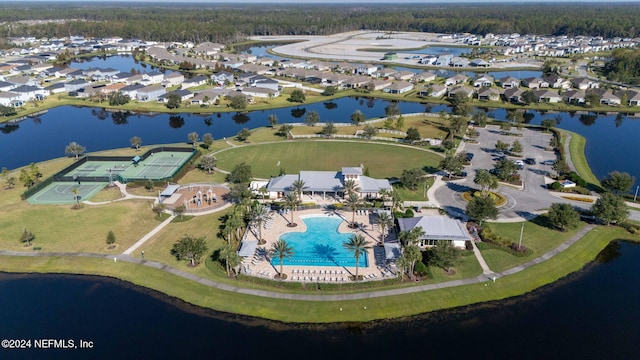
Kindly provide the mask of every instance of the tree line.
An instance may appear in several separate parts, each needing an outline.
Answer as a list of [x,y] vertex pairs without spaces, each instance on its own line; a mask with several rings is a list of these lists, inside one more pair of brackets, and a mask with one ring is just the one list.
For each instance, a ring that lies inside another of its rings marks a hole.
[[[550,35],[585,35],[611,37],[635,37],[640,35],[637,20],[640,16],[640,7],[633,4],[510,4],[403,4],[399,5],[379,4],[365,7],[349,4],[327,6],[319,5],[270,4],[266,6],[251,5],[189,4],[172,4],[171,8],[158,4],[98,4],[88,7],[71,3],[13,4],[0,5],[0,38],[15,36],[57,37],[76,35],[99,37],[116,36],[158,41],[192,41],[197,43],[207,41],[230,43],[240,41],[251,35],[324,35],[362,29],[386,31],[417,31],[447,33],[466,32],[483,35],[489,33],[512,33]],[[27,20],[47,20],[51,19],[66,20],[46,23],[27,22]]]

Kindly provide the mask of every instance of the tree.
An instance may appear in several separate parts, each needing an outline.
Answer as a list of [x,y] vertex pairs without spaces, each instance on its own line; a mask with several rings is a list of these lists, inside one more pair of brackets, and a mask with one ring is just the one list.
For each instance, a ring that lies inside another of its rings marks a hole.
[[404,119],[401,114],[397,119],[396,122],[394,129],[400,131],[404,128]]
[[370,242],[365,239],[362,235],[358,234],[354,234],[351,238],[343,243],[343,247],[349,251],[353,252],[355,260],[356,266],[356,270],[354,278],[355,282],[359,280],[358,275],[359,263],[359,259],[361,255],[366,255],[368,249],[371,249]]
[[584,96],[585,102],[585,106],[588,107],[592,107],[600,104],[601,96],[597,94],[599,93],[593,92],[589,92]]
[[74,199],[76,202],[75,208],[78,209],[81,207],[80,204],[79,199],[80,201],[80,192],[79,188],[75,187],[71,189],[72,194],[74,195]]
[[376,136],[378,132],[378,129],[375,127],[370,125],[366,125],[363,131],[362,136],[366,139],[370,139]]
[[152,213],[153,211],[156,216],[156,217],[160,217],[160,215],[164,212],[165,208],[165,205],[161,203],[157,203],[152,205]]
[[361,202],[360,198],[359,197],[356,193],[349,193],[345,200],[345,205],[351,209],[352,213],[352,221],[350,227],[355,228],[356,228],[355,218],[355,214],[357,209]]
[[404,281],[404,275],[408,270],[410,263],[406,256],[402,255],[396,259],[397,272],[398,271],[401,277],[401,281]]
[[481,127],[485,127],[487,123],[488,119],[487,115],[484,111],[478,110],[473,113],[471,120],[476,124]]
[[331,137],[337,133],[338,131],[333,122],[329,122],[322,128],[321,133],[323,135],[329,137]]
[[523,101],[523,103],[527,105],[538,102],[538,98],[532,90],[527,90],[522,93],[521,97]]
[[116,237],[113,231],[110,230],[107,234],[106,239],[106,244],[107,244],[109,249],[112,249],[114,245],[113,245],[116,241]]
[[242,261],[241,257],[240,257],[235,249],[231,245],[227,244],[227,245],[223,247],[220,251],[220,259],[224,261],[227,274],[229,278],[231,275],[231,269],[239,265]]
[[463,130],[467,127],[468,123],[466,119],[464,117],[460,116],[450,116],[449,119],[449,127],[451,135],[455,136],[462,133]]
[[616,193],[625,193],[629,191],[635,182],[635,177],[625,172],[612,171],[614,172],[609,173],[607,178],[603,179],[601,183],[604,188],[612,192]]
[[556,121],[553,119],[543,119],[541,122],[541,126],[544,130],[545,131],[550,131],[550,129],[556,127]]
[[289,133],[293,128],[293,125],[287,124],[283,124],[278,130],[276,133],[276,135],[287,137],[288,137]]
[[441,240],[436,242],[435,246],[431,248],[431,260],[432,264],[441,268],[447,272],[445,273],[450,273],[450,268],[455,265],[456,261],[459,256],[459,252],[453,245],[451,241]]
[[110,94],[108,98],[109,104],[109,105],[114,106],[122,105],[126,104],[130,101],[130,97],[128,95],[124,95],[120,92],[118,91]]
[[508,133],[511,131],[512,125],[511,123],[507,122],[501,122],[499,126],[503,133]]
[[206,170],[208,174],[212,174],[211,173],[215,168],[217,163],[217,159],[212,155],[208,156],[203,156],[200,160],[200,165],[201,169]]
[[580,220],[579,214],[570,204],[564,203],[552,203],[547,216],[550,222],[556,227],[564,231],[566,227],[571,228],[575,228],[579,224]]
[[192,143],[194,147],[196,146],[198,141],[199,141],[199,136],[197,132],[190,132],[187,136],[190,142],[192,142]]
[[32,241],[35,240],[35,235],[29,231],[25,228],[22,234],[19,239],[19,241],[25,244],[24,246],[26,247],[31,246]]
[[391,103],[385,107],[385,116],[388,117],[393,117],[397,116],[401,114],[401,112],[397,103],[393,102]]
[[498,210],[492,198],[487,196],[488,197],[473,197],[469,202],[466,207],[466,214],[470,217],[476,220],[481,224],[484,220],[489,219],[496,219],[498,214]]
[[464,167],[462,162],[459,157],[449,154],[444,158],[440,161],[439,168],[443,170],[447,171],[449,179],[452,174],[460,172]]
[[273,245],[271,251],[272,257],[279,259],[280,264],[280,268],[279,272],[278,277],[282,279],[284,278],[283,269],[283,265],[284,259],[291,258],[294,254],[293,248],[288,244],[286,240],[280,239],[275,243]]
[[500,151],[504,152],[508,150],[510,146],[509,145],[509,144],[500,140],[499,139],[495,145],[495,149],[498,151]]
[[351,114],[351,121],[354,125],[359,126],[360,126],[361,123],[365,121],[365,116],[360,110],[356,110],[355,112]]
[[382,243],[384,243],[386,232],[386,230],[392,226],[393,226],[393,217],[390,213],[385,211],[381,211],[380,213],[379,211],[375,221],[380,227],[381,231],[381,237]]
[[523,147],[519,140],[514,140],[514,141],[511,146],[510,152],[516,154],[518,154],[522,153],[523,149]]
[[413,127],[409,127],[411,128],[408,128],[406,134],[407,134],[405,139],[411,143],[412,144],[416,142],[417,141],[421,140],[421,135],[418,129]]
[[209,133],[205,133],[202,138],[203,143],[206,148],[209,149],[211,145],[212,145],[214,140],[211,134]]
[[287,100],[291,102],[304,103],[306,99],[306,97],[303,91],[299,89],[296,89],[291,92],[290,96]]
[[408,272],[412,278],[413,276],[416,262],[422,260],[422,253],[417,245],[411,244],[404,247],[404,256],[408,262]]
[[85,148],[79,144],[75,142],[71,142],[66,146],[65,150],[65,154],[71,156],[71,155],[75,157],[76,158],[85,151]]
[[502,181],[511,181],[513,178],[517,170],[517,166],[514,162],[510,160],[505,158],[505,159],[498,160],[494,166],[494,173],[497,178]]
[[284,202],[284,206],[289,209],[291,210],[291,220],[288,226],[293,227],[297,226],[297,225],[293,220],[293,214],[294,212],[301,203],[295,193],[291,192],[286,194],[285,195],[283,200]]
[[247,128],[243,128],[241,131],[240,130],[236,136],[238,140],[243,142],[246,141],[247,141],[251,134],[251,131]]
[[268,117],[268,121],[271,127],[273,128],[278,124],[278,120],[279,120],[276,114],[270,114]]
[[142,143],[142,139],[140,137],[136,136],[135,136],[131,138],[130,141],[131,146],[135,147],[136,150],[140,150],[139,149]]
[[293,181],[291,185],[290,190],[297,194],[298,200],[302,201],[302,195],[303,191],[307,188],[306,184],[303,179],[298,179],[294,181]]
[[319,122],[320,118],[320,116],[318,112],[312,110],[307,113],[305,117],[305,124],[309,126],[314,126]]
[[252,173],[251,166],[243,162],[234,167],[234,169],[227,175],[226,180],[234,184],[247,184],[251,181]]
[[181,97],[177,94],[170,94],[169,96],[168,94],[166,106],[169,109],[176,109],[180,107],[181,105]]
[[417,245],[420,240],[425,234],[424,229],[420,226],[416,226],[410,230],[406,230],[402,231],[398,234],[398,238],[402,244],[405,248],[411,245]]
[[229,105],[232,109],[237,110],[242,110],[246,108],[248,104],[248,102],[245,96],[241,95],[235,95],[229,97],[230,101]]
[[183,204],[181,204],[177,206],[173,209],[175,215],[180,217],[182,219],[184,214],[186,211],[187,210],[185,205]]
[[560,177],[565,174],[570,172],[572,170],[564,159],[560,159],[556,161],[555,161],[553,165],[552,166],[552,170],[556,171]]
[[268,207],[260,203],[256,203],[251,209],[250,214],[249,214],[252,222],[257,225],[258,231],[258,240],[262,241],[261,231],[264,224],[273,219],[273,217]]
[[208,249],[206,244],[205,237],[198,238],[187,234],[182,238],[175,243],[171,251],[172,255],[175,256],[178,261],[187,260],[193,268],[199,264],[201,258]]
[[469,113],[471,108],[469,103],[470,99],[464,94],[459,92],[454,95],[455,96],[448,98],[452,106],[452,114],[456,115],[465,116]]
[[332,96],[336,94],[338,90],[339,89],[335,86],[327,86],[323,92],[321,94],[324,96]]
[[348,195],[360,191],[360,189],[357,185],[356,181],[351,179],[349,180],[344,181],[343,186],[343,192]]
[[481,186],[483,196],[487,196],[487,190],[494,189],[498,188],[498,179],[487,170],[485,169],[479,169],[473,181],[477,184]]
[[403,170],[400,180],[404,186],[414,191],[416,190],[422,179],[425,174],[424,170],[420,168],[414,168],[412,169],[407,169]]
[[623,198],[618,195],[608,192],[604,192],[596,201],[591,208],[592,213],[607,224],[623,222],[629,215],[629,211],[626,206]]

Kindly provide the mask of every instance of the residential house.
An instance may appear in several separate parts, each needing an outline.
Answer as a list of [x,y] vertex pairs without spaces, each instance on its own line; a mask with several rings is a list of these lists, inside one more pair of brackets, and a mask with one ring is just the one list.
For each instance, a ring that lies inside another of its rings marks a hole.
[[457,74],[453,76],[446,79],[445,80],[445,86],[449,86],[466,83],[469,79],[469,77],[465,75],[461,74]]
[[490,67],[491,65],[490,63],[482,59],[472,59],[469,64],[474,67]]
[[494,78],[492,76],[486,75],[482,75],[475,79],[474,78],[473,85],[475,87],[490,87],[492,86],[494,82]]
[[104,81],[109,79],[119,73],[119,71],[115,69],[109,68],[105,69],[97,68],[91,68],[83,71],[86,77],[96,81]]
[[584,90],[567,90],[563,95],[564,100],[568,103],[573,104],[583,104],[587,101],[585,100],[586,94]]
[[385,93],[386,92],[393,94],[400,94],[405,93],[412,90],[415,86],[413,84],[405,81],[399,81],[388,86],[383,89]]
[[211,75],[211,80],[220,85],[223,85],[227,83],[234,83],[235,79],[233,73],[232,73],[225,71],[221,71],[219,72]]
[[25,101],[21,100],[21,95],[13,92],[6,91],[4,92],[0,92],[0,105],[5,106],[11,106],[16,107],[23,106],[25,102]]
[[543,89],[539,89],[539,90],[534,91],[534,93],[539,102],[558,103],[562,101],[562,97],[560,96],[556,90]]
[[535,77],[531,77],[522,80],[522,84],[527,87],[531,89],[548,88],[549,84],[543,80],[539,78]]
[[219,98],[219,94],[211,90],[205,90],[194,95],[190,100],[190,104],[195,105],[207,105],[214,104]]
[[276,80],[260,75],[250,78],[248,83],[249,87],[253,87],[271,89],[269,90],[278,91],[279,89],[279,82]]
[[281,94],[278,90],[274,90],[270,88],[256,87],[246,87],[244,88],[243,88],[241,93],[244,95],[252,97],[269,98],[273,98],[277,97]]
[[435,62],[434,61],[434,65],[439,66],[449,66],[453,57],[453,55],[449,53],[443,53],[439,54]]
[[413,79],[413,81],[420,82],[430,82],[436,80],[437,76],[430,72],[425,72],[427,71],[419,73],[414,74]]
[[18,86],[17,85],[4,81],[0,81],[0,92],[7,91],[9,91],[14,88]]
[[556,74],[550,74],[549,76],[543,77],[543,80],[549,84],[549,87],[557,89],[567,89],[571,88],[571,82],[568,80],[561,77]]
[[395,69],[390,68],[381,68],[374,74],[378,77],[385,78],[391,78],[396,76],[397,72]]
[[142,89],[146,86],[139,84],[131,84],[133,85],[128,85],[120,89],[120,93],[121,93],[126,96],[127,96],[131,99],[136,99],[137,97],[138,90]]
[[574,78],[570,80],[573,87],[581,90],[594,89],[599,88],[599,83],[596,82],[587,78]]
[[182,82],[182,87],[183,89],[204,85],[207,83],[208,78],[204,76],[200,75],[199,75],[189,79],[185,79],[183,83]]
[[6,78],[6,81],[15,85],[18,86],[24,85],[29,86],[37,86],[39,82],[35,79],[27,76],[12,76]]
[[500,93],[497,89],[488,87],[484,87],[477,91],[477,96],[479,100],[490,101],[498,101],[500,98]]
[[506,89],[510,88],[519,87],[520,85],[520,80],[516,78],[510,76],[506,76],[499,79],[498,80],[499,85],[503,88]]
[[518,87],[513,87],[511,88],[505,89],[503,96],[506,102],[507,101],[513,103],[523,103],[523,100],[522,96],[524,92],[524,90],[523,90]]
[[429,85],[424,87],[419,93],[420,96],[440,97],[444,96],[447,92],[447,87],[443,85],[435,84],[431,84]]
[[132,74],[128,72],[119,72],[111,77],[109,80],[112,83],[126,83],[128,79],[132,76]]
[[157,99],[157,101],[160,102],[167,103],[169,100],[170,96],[174,95],[179,97],[181,103],[182,102],[186,101],[194,97],[195,94],[188,90],[184,89],[179,89],[160,95]]
[[451,88],[448,92],[448,97],[453,97],[457,95],[457,94],[461,94],[466,97],[471,98],[473,98],[472,97],[474,93],[474,89],[468,86],[462,85]]
[[53,84],[44,88],[50,95],[66,92],[65,88],[65,84],[61,82],[60,82]]
[[155,85],[145,86],[137,91],[136,99],[142,102],[155,101],[161,96],[166,93],[165,88],[160,85]]
[[415,75],[415,73],[410,71],[402,70],[404,71],[399,71],[394,74],[393,73],[393,77],[397,80],[402,81],[408,81],[412,79]]
[[11,90],[11,92],[19,95],[21,100],[25,102],[35,100],[44,100],[48,94],[48,92],[42,88],[37,87],[28,85],[21,85]]
[[224,45],[208,42],[203,42],[194,47],[193,50],[197,55],[201,55],[210,56],[214,55],[220,52],[224,49]]
[[156,71],[151,72],[142,74],[142,79],[141,83],[146,86],[154,84],[160,84],[163,82],[164,78],[164,74],[160,72]]
[[185,79],[184,75],[180,73],[176,72],[175,73],[165,74],[164,75],[162,83],[162,86],[166,87],[170,87],[179,85],[183,83]]
[[450,62],[449,65],[449,66],[457,68],[468,67],[469,65],[469,60],[465,59],[467,58],[457,57],[453,57]]
[[88,81],[80,79],[76,80],[72,80],[65,83],[64,86],[66,92],[75,92],[79,91],[85,87],[91,85]]
[[342,81],[345,88],[361,88],[366,86],[370,83],[371,79],[367,77],[363,76],[349,76],[346,80]]
[[629,106],[640,106],[640,92],[634,92],[633,96],[629,96]]
[[472,239],[464,224],[460,220],[449,218],[451,217],[440,215],[433,215],[429,216],[425,216],[409,218],[397,218],[399,231],[410,231],[415,228],[421,228],[424,234],[417,240],[420,247],[429,247],[435,245],[439,241],[450,241],[455,248],[465,248],[465,243]]
[[238,68],[240,70],[247,73],[251,73],[259,75],[263,75],[268,73],[271,69],[268,67],[263,65],[253,64],[244,64]]
[[392,80],[371,80],[368,85],[369,89],[374,91],[381,90],[393,84]]
[[358,64],[356,67],[356,73],[362,75],[366,75],[371,76],[376,73],[377,73],[378,69],[379,68],[375,65],[369,64]]
[[607,90],[601,95],[600,104],[604,105],[615,106],[621,105],[621,101],[620,97],[614,94],[613,94],[611,90]]

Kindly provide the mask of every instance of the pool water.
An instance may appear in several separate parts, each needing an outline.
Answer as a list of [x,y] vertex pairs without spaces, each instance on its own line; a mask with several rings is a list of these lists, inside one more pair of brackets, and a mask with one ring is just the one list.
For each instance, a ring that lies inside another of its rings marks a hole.
[[[310,217],[302,218],[307,227],[306,232],[293,232],[282,234],[279,238],[285,240],[293,249],[295,255],[283,261],[283,265],[304,266],[318,266],[355,267],[356,262],[352,252],[347,250],[343,247],[343,243],[349,240],[352,235],[351,233],[338,233],[338,227],[343,220],[336,216],[322,217]],[[358,267],[367,267],[368,263],[367,256],[360,255]],[[277,267],[281,261],[277,258],[273,258],[271,263]]]

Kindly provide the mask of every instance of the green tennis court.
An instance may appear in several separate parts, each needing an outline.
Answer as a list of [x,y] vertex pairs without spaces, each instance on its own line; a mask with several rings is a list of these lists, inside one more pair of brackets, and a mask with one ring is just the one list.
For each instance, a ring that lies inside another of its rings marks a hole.
[[105,187],[109,183],[89,182],[80,184],[73,182],[54,182],[27,199],[28,202],[32,204],[71,204],[75,203],[75,196],[72,191],[76,187],[79,191],[80,201],[88,200]]

